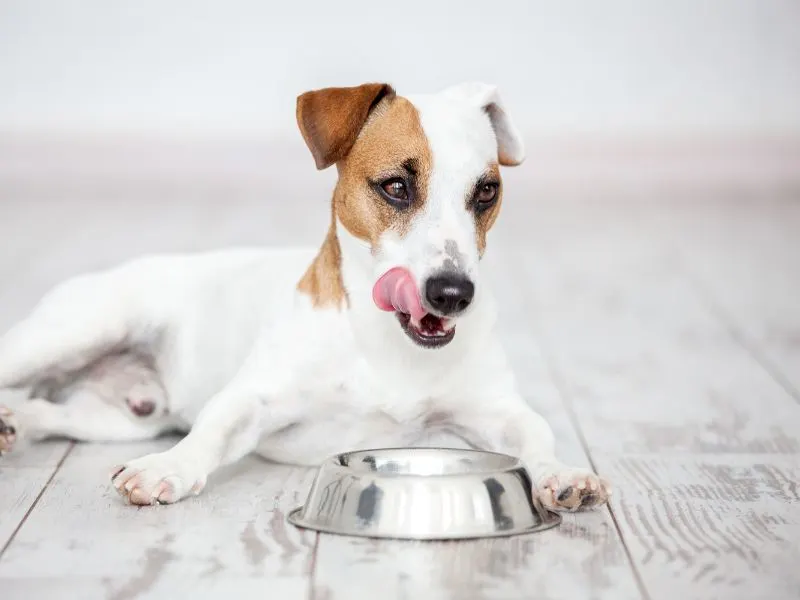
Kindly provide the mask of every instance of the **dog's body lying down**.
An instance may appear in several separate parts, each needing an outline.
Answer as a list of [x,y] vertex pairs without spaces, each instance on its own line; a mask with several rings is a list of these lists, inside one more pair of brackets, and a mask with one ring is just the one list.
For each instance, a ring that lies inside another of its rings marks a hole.
[[461,85],[431,96],[406,99],[383,83],[310,92],[298,98],[298,123],[319,169],[336,163],[339,174],[330,229],[320,250],[228,250],[199,254],[144,257],[104,272],[75,277],[50,292],[29,317],[0,339],[0,387],[32,389],[32,398],[15,411],[0,411],[0,450],[10,450],[18,435],[39,438],[57,434],[88,441],[142,440],[174,428],[189,434],[170,450],[134,460],[114,470],[113,485],[134,504],[169,503],[201,490],[212,471],[253,451],[280,462],[314,465],[334,453],[359,448],[410,445],[433,427],[451,431],[473,446],[522,457],[545,506],[571,510],[603,504],[609,487],[590,471],[565,466],[555,458],[552,431],[519,395],[501,346],[494,333],[495,303],[478,276],[487,234],[500,209],[501,189],[498,165],[515,165],[522,161],[522,143],[490,85]]

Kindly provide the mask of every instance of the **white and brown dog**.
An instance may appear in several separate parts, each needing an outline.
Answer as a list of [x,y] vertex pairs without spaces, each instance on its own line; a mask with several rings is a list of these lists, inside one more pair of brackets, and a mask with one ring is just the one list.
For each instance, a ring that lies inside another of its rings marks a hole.
[[573,510],[600,505],[608,499],[609,486],[591,471],[562,464],[555,456],[552,429],[521,397],[494,329],[494,302],[480,278],[480,260],[486,248],[486,237],[500,210],[502,191],[499,165],[514,166],[523,160],[523,144],[492,86],[466,83],[433,95],[401,97],[387,84],[367,84],[356,87],[324,89],[301,94],[296,105],[299,127],[319,170],[335,164],[339,175],[333,196],[331,224],[320,250],[230,250],[199,254],[144,257],[107,271],[75,277],[51,291],[30,316],[0,339],[0,388],[31,388],[34,396],[14,411],[0,412],[0,450],[10,450],[17,437],[65,436],[84,441],[139,440],[178,428],[189,433],[170,450],[132,460],[113,471],[113,485],[134,504],[171,503],[202,490],[211,472],[252,452],[280,462],[313,465],[340,451],[413,444],[428,427],[445,428],[475,447],[521,456],[534,479],[534,491],[550,509]]

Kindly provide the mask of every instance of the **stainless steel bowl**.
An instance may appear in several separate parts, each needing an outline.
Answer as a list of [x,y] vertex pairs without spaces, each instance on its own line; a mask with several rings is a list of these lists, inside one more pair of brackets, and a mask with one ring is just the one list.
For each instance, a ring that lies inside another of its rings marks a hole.
[[562,522],[557,514],[547,511],[531,495],[531,481],[520,460],[506,455],[470,450],[431,448],[401,448],[359,451],[337,455],[321,464],[304,506],[291,512],[288,518],[295,526],[324,532],[363,537],[404,539],[459,539],[515,535],[545,530]]

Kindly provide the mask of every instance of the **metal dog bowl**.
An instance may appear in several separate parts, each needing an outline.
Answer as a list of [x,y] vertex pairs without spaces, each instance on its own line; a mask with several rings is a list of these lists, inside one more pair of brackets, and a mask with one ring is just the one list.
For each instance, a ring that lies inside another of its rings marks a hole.
[[299,527],[323,532],[362,537],[428,540],[458,539],[505,536],[541,531],[558,525],[562,520],[558,515],[544,509],[537,500],[532,499],[530,478],[519,460],[507,455],[470,450],[429,448],[404,448],[357,451],[338,455],[321,464],[305,504],[288,515],[289,522]]

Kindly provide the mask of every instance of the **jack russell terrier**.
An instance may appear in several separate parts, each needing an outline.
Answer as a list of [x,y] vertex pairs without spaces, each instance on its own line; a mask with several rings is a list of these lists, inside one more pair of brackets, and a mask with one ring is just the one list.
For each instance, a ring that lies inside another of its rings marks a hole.
[[548,424],[521,397],[494,329],[495,313],[492,297],[480,277],[480,261],[501,206],[502,188],[499,166],[515,166],[524,159],[523,143],[492,85],[474,83],[458,85],[432,95],[398,96],[389,84],[370,83],[355,87],[321,89],[302,94],[297,101],[297,122],[319,170],[336,164],[338,180],[333,193],[330,226],[319,250],[234,249],[196,254],[143,257],[106,271],[71,278],[48,293],[32,313],[0,339],[0,388],[31,388],[31,398],[14,410],[0,409],[0,451],[10,451],[17,438],[67,437],[84,441],[143,440],[176,429],[189,433],[171,449],[133,460],[113,470],[112,485],[133,505],[172,503],[203,490],[210,473],[253,452],[275,461],[314,466],[333,454],[352,449],[411,445],[431,428],[446,429],[474,447],[514,455],[524,460],[543,505],[556,510],[577,510],[602,505],[611,493],[607,483],[589,470],[564,465],[554,456],[554,436]]

